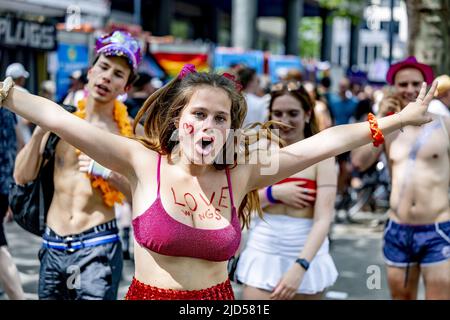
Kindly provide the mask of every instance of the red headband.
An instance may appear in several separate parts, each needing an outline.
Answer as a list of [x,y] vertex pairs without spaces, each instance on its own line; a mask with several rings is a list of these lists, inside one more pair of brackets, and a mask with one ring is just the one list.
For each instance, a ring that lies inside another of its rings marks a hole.
[[238,81],[237,81],[235,76],[229,73],[226,72],[222,74],[224,77],[234,82],[236,90],[240,93],[243,88],[242,84]]

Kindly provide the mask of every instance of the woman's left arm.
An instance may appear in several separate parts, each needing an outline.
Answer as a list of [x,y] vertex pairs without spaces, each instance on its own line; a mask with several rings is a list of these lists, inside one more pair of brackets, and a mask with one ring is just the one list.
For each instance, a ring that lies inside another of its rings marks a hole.
[[[313,225],[310,231],[303,249],[299,254],[298,258],[303,258],[310,262],[313,260],[327,236],[329,232],[331,223],[334,215],[334,205],[336,196],[337,176],[335,162],[335,158],[330,158],[319,163],[317,167],[317,174],[316,178],[317,186],[316,200],[314,208],[314,220]],[[294,263],[288,271],[283,276],[272,295],[272,299],[292,299],[296,293],[297,289],[301,282],[306,271],[298,263]]]
[[[341,125],[329,128],[318,133],[313,136],[277,150],[272,150],[272,154],[270,158],[270,165],[271,173],[268,169],[267,164],[258,164],[251,166],[251,174],[249,190],[258,189],[271,185],[307,168],[314,164],[371,142],[371,132],[368,122],[345,125]],[[401,127],[400,115],[378,119],[378,123],[384,135],[388,134]],[[263,168],[269,173],[263,174]]]
[[317,186],[316,201],[314,207],[314,221],[313,226],[308,236],[307,240],[303,249],[299,256],[300,258],[304,258],[310,261],[313,259],[329,232],[330,226],[334,216],[334,206],[336,197],[337,179],[337,175],[335,162],[335,158],[330,158],[319,163],[317,169]]
[[[258,189],[271,185],[298,172],[299,172],[312,165],[321,161],[338,155],[369,143],[372,141],[371,130],[368,122],[336,126],[326,129],[311,137],[292,144],[279,150],[273,150],[270,163],[270,170],[266,170],[267,165],[257,164],[250,167],[251,172],[247,184],[247,191]],[[430,116],[427,112],[428,105],[432,99],[438,83],[435,81],[427,94],[426,84],[424,83],[418,97],[414,103],[410,103],[400,112],[394,115],[385,117],[378,119],[378,126],[385,136],[407,125],[419,126],[432,120]]]
[[36,124],[45,130],[54,132],[62,139],[81,151],[102,165],[112,170],[124,175],[131,181],[136,179],[135,174],[135,167],[140,163],[140,155],[147,153],[150,150],[137,141],[103,130],[80,118],[66,111],[51,100],[24,92],[11,87],[8,95],[4,87],[5,83],[1,83],[0,96],[7,96],[1,98],[2,102],[2,106]]

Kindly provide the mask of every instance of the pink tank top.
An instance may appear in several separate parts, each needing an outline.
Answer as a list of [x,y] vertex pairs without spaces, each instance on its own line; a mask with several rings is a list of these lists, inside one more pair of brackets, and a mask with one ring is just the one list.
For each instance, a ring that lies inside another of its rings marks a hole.
[[141,215],[132,220],[135,239],[140,245],[150,250],[163,255],[189,257],[214,261],[227,261],[234,255],[239,246],[241,238],[241,230],[239,220],[236,209],[234,205],[232,187],[228,168],[226,168],[226,173],[232,209],[231,216],[231,223],[226,227],[219,229],[205,229],[195,228],[178,221],[168,214],[164,208],[160,196],[160,177],[161,155],[159,155],[157,177],[157,198],[149,208]]

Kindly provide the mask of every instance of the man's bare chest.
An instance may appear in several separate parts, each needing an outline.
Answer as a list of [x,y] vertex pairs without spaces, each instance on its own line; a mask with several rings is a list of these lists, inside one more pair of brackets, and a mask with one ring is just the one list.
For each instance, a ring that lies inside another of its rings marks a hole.
[[399,163],[409,159],[434,162],[448,157],[449,140],[443,129],[438,125],[426,128],[418,127],[407,127],[404,132],[400,133],[392,139],[388,145],[388,152],[390,163]]
[[[55,172],[63,171],[66,173],[72,171],[74,175],[79,172],[79,158],[80,152],[74,147],[63,140],[60,140],[56,146],[55,159]],[[105,122],[90,122],[94,125],[103,130],[108,131],[115,134],[120,134],[117,126],[115,122],[111,118],[111,121]]]

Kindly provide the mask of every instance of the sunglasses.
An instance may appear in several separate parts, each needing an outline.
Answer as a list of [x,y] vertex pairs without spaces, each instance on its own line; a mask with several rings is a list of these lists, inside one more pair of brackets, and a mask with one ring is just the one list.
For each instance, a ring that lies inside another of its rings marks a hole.
[[302,86],[301,82],[297,81],[291,81],[287,82],[279,82],[271,86],[271,92],[275,92],[282,91],[286,89],[290,92],[299,90]]

